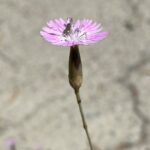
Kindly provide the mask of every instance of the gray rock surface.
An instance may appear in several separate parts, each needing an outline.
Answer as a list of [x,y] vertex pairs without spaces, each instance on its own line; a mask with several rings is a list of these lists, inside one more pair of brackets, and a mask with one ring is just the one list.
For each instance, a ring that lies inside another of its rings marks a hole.
[[4,142],[9,137],[13,137],[17,142],[17,146],[19,150],[32,150],[41,144],[44,150],[88,150],[88,144],[82,125],[74,94],[68,82],[68,62],[69,48],[53,46],[46,42],[39,36],[39,32],[48,20],[55,18],[66,18],[71,15],[74,19],[88,18],[102,23],[104,30],[110,32],[109,37],[102,42],[91,46],[81,46],[80,48],[84,70],[84,82],[81,91],[81,96],[83,101],[83,105],[91,136],[96,150],[150,150],[150,103],[149,99],[150,95],[150,16],[150,0],[92,0],[43,0],[0,0],[0,150],[6,149]]

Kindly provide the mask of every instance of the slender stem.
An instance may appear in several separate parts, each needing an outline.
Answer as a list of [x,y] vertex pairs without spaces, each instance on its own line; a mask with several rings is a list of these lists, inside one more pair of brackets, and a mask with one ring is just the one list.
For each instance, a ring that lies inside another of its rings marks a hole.
[[80,112],[81,117],[82,119],[83,127],[85,130],[87,137],[90,148],[90,150],[94,150],[92,144],[89,132],[88,131],[87,123],[86,122],[83,111],[81,103],[81,98],[80,97],[79,90],[74,90],[75,92],[76,97]]
[[69,65],[69,82],[71,86],[74,90],[76,97],[80,112],[81,117],[82,119],[83,127],[85,130],[87,137],[90,148],[90,150],[93,150],[93,148],[90,136],[88,130],[87,123],[86,123],[82,107],[81,102],[80,93],[79,95],[79,90],[82,84],[82,80],[83,76],[82,71],[82,62],[80,56],[79,48],[78,45],[74,45],[76,46],[71,46],[70,48]]

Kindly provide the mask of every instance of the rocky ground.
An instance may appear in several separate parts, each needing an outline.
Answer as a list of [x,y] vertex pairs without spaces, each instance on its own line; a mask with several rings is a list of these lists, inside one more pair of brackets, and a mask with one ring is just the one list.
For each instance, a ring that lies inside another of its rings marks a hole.
[[44,150],[89,150],[87,140],[82,125],[74,94],[68,82],[68,66],[69,48],[53,46],[46,42],[40,37],[39,32],[48,20],[61,17],[66,18],[71,16],[75,19],[89,18],[102,23],[104,30],[110,33],[109,37],[105,40],[92,46],[80,46],[81,55],[83,63],[84,75],[84,82],[81,90],[81,94],[84,110],[95,150],[150,150],[150,103],[149,99],[150,95],[150,11],[150,0],[94,0],[42,0],[0,0],[0,150],[7,149],[4,143],[7,138],[11,137],[16,139],[18,150],[32,150],[41,145]]

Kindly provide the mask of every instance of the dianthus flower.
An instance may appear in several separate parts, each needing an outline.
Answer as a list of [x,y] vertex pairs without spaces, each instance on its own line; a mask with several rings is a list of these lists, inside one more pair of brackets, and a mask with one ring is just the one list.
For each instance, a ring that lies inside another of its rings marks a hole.
[[43,27],[42,31],[40,33],[43,38],[47,41],[54,45],[68,46],[83,45],[87,45],[95,43],[102,40],[107,37],[108,33],[106,32],[102,32],[102,26],[91,20],[86,19],[80,20],[79,20],[74,23],[73,22],[72,18],[68,18],[66,21],[61,18],[59,19],[52,20],[47,23],[47,26]]
[[83,75],[82,70],[82,62],[80,57],[79,46],[80,45],[89,45],[97,42],[102,40],[107,37],[108,33],[109,32],[102,32],[102,28],[101,25],[96,23],[91,20],[83,19],[85,20],[78,20],[77,22],[73,23],[73,19],[69,17],[66,21],[60,18],[61,19],[56,19],[49,22],[48,22],[46,27],[43,27],[43,29],[40,33],[43,38],[50,43],[55,45],[66,46],[70,47],[69,66],[69,73],[68,78],[69,76],[69,82],[71,86],[74,90],[79,108],[81,117],[82,119],[83,126],[86,133],[90,148],[90,150],[94,150],[93,147],[90,135],[88,131],[87,123],[86,122],[83,111],[81,103],[81,99],[80,97],[79,90],[82,84]]

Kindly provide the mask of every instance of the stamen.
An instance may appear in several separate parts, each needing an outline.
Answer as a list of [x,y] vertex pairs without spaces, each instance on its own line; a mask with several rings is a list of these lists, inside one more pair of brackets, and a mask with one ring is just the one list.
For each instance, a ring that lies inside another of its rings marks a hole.
[[87,37],[87,33],[85,32],[79,36],[79,38],[84,37],[85,40]]
[[73,19],[69,17],[68,19],[67,17],[67,24],[72,24],[73,23]]

